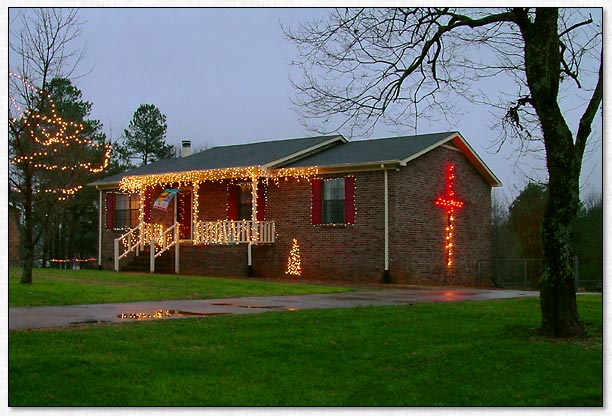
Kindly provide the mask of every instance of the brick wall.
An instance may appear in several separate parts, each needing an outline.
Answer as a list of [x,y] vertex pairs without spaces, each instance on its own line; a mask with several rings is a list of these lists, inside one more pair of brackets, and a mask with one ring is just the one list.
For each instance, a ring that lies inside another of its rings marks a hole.
[[[267,277],[285,277],[287,262],[294,237],[299,241],[302,274],[301,279],[325,279],[351,281],[377,280],[381,276],[384,260],[382,249],[384,219],[381,203],[383,195],[383,177],[381,172],[363,172],[354,174],[356,181],[355,201],[356,209],[355,225],[311,225],[311,184],[305,180],[290,179],[268,187],[266,214],[266,218],[276,222],[277,238],[275,245],[255,248],[254,270],[256,275]],[[342,177],[342,175],[327,176],[323,178]]]
[[[475,285],[477,281],[477,259],[488,258],[490,253],[490,187],[462,153],[448,148],[440,147],[412,161],[398,172],[390,172],[390,202],[392,206],[390,220],[391,235],[390,242],[390,267],[393,280],[397,282],[415,284]],[[444,209],[433,204],[437,197],[444,195],[446,180],[446,166],[449,162],[455,165],[454,190],[457,198],[464,202],[464,206],[455,212],[454,253],[454,261],[451,270],[446,267],[445,239],[446,235],[447,215]]]

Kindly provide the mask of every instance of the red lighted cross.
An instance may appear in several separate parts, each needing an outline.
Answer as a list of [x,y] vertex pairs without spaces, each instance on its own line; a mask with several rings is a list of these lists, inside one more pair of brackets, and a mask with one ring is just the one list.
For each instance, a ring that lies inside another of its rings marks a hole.
[[446,239],[447,266],[450,270],[453,264],[454,244],[454,213],[455,209],[463,208],[464,202],[455,198],[455,194],[453,188],[453,184],[455,177],[455,172],[454,174],[455,165],[449,164],[446,170],[446,191],[445,195],[438,197],[435,202],[435,206],[440,206],[445,208],[447,214]]

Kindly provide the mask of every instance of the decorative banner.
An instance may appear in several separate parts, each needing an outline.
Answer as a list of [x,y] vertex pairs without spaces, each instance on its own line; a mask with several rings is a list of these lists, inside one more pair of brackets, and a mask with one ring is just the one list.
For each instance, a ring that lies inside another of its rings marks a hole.
[[166,211],[170,203],[174,197],[178,194],[179,190],[177,189],[165,189],[157,198],[153,204],[153,208],[161,210]]

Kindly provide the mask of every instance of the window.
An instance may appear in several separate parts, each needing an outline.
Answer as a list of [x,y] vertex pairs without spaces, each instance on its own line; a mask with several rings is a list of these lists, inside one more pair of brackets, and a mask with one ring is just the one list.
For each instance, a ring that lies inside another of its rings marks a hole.
[[311,214],[312,224],[316,225],[323,224],[355,224],[355,176],[348,176],[344,178],[324,179],[314,179],[311,181],[312,189],[312,209]]
[[139,211],[139,195],[137,194],[132,195],[124,194],[116,194],[115,200],[114,219],[114,229],[125,228],[133,228],[138,225]]
[[238,185],[237,192],[237,200],[238,220],[251,220],[252,216],[252,185],[249,183],[244,183]]
[[[252,216],[253,200],[253,185],[250,183],[232,184],[228,184],[227,219],[232,221],[241,220],[251,220]],[[266,203],[265,198],[267,188],[264,181],[260,180],[257,185],[256,199],[257,209],[257,221],[265,221],[265,207]]]
[[345,183],[344,178],[339,178],[337,179],[327,180],[323,181],[323,224],[343,224],[345,221]]

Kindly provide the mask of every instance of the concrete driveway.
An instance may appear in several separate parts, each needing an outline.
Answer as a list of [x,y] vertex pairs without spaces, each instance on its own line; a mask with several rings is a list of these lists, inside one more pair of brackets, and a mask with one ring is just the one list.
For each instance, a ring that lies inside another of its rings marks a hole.
[[51,327],[66,327],[86,324],[131,322],[147,320],[213,316],[225,314],[241,314],[308,309],[345,308],[364,306],[400,305],[424,302],[446,302],[540,296],[538,291],[460,289],[436,290],[390,289],[376,291],[351,292],[331,294],[249,297],[209,300],[177,300],[85,305],[36,307],[9,307],[9,330],[18,330]]

